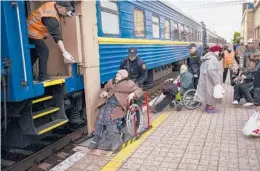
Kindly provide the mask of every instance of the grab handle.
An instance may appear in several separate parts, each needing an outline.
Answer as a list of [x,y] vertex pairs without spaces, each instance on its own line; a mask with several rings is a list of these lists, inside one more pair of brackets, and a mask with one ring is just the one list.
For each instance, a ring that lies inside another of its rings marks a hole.
[[23,86],[26,86],[27,84],[27,77],[26,66],[25,61],[24,48],[22,35],[21,22],[20,18],[19,7],[17,3],[18,2],[12,2],[12,5],[16,7],[17,18],[18,22],[18,26],[19,32],[20,42],[22,57],[23,68],[24,76],[24,81]]

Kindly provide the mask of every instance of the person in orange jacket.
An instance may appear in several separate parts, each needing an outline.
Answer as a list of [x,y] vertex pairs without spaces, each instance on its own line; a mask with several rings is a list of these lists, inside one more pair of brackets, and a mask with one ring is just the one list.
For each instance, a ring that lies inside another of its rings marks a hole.
[[223,59],[223,66],[224,70],[223,75],[223,83],[225,83],[228,72],[229,70],[230,72],[230,80],[232,80],[231,75],[232,77],[232,72],[230,68],[231,68],[233,63],[234,63],[235,57],[235,52],[234,52],[232,47],[230,44],[227,48],[227,49],[224,50]]
[[74,3],[69,1],[58,1],[54,2],[47,2],[42,5],[37,9],[31,13],[27,19],[27,23],[29,40],[30,44],[36,45],[35,48],[31,50],[31,61],[33,66],[39,57],[39,78],[38,76],[39,81],[45,81],[49,79],[47,72],[47,65],[49,53],[49,49],[44,40],[50,34],[54,40],[57,44],[64,58],[69,62],[74,63],[75,61],[71,54],[66,51],[61,35],[59,22],[61,17],[73,16],[74,7]]

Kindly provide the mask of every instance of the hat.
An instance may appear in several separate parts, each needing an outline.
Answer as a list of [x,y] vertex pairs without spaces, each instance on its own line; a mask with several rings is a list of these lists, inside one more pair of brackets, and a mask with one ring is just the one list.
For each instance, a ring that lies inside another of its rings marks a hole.
[[137,54],[137,49],[135,48],[129,48],[128,51],[129,54]]
[[74,11],[74,9],[70,1],[56,1],[57,4],[63,7],[64,7],[69,11]]
[[221,51],[221,47],[217,46],[212,46],[209,50],[212,52],[220,52]]
[[128,71],[124,69],[119,70],[118,72],[122,77],[123,78],[127,78],[128,76]]
[[190,48],[194,47],[196,48],[196,44],[195,43],[191,43],[188,47],[188,49],[192,49]]

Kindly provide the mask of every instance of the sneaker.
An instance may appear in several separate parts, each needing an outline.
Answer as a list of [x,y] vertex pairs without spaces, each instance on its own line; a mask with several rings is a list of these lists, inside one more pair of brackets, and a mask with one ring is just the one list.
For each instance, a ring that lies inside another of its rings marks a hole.
[[207,113],[212,114],[217,112],[215,108],[211,109],[207,109],[206,111]]
[[237,105],[239,104],[239,101],[235,100],[232,102],[232,104]]
[[248,102],[243,105],[244,107],[253,106],[254,104],[255,103]]

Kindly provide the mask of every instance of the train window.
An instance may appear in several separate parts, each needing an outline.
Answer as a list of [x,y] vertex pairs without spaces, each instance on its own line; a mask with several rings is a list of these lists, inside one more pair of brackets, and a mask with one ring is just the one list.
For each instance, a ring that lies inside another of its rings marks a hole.
[[179,38],[178,24],[177,22],[174,22],[174,40],[178,40]]
[[171,33],[170,29],[171,31],[170,26],[170,21],[166,19],[165,20],[165,26],[164,24],[165,28],[165,39],[170,39],[170,31]]
[[136,9],[134,9],[134,28],[136,37],[145,37],[145,25],[144,16],[144,12],[140,10]]
[[193,41],[192,38],[192,28],[189,28],[189,41]]
[[180,27],[179,27],[181,35],[181,40],[184,41],[185,39],[184,26],[183,24],[180,24]]
[[184,29],[184,38],[181,40],[187,41],[187,28],[184,24],[183,29],[184,27],[183,31]]
[[192,29],[192,41],[194,41],[195,43],[196,39],[196,37],[195,39],[196,35],[196,30],[194,29]]
[[194,29],[190,28],[190,40],[193,41],[194,41]]
[[155,16],[152,16],[152,24],[153,34],[153,38],[160,38],[160,28],[159,21],[159,17]]
[[198,39],[198,34],[197,36],[198,32],[199,31],[195,30],[194,41],[196,41],[197,43]]
[[104,34],[110,34],[119,35],[119,13],[117,3],[113,1],[100,1],[101,11],[101,16],[102,30]]

